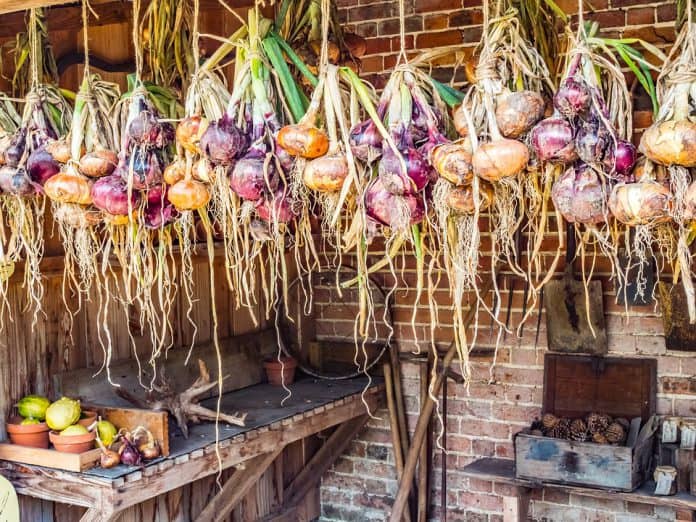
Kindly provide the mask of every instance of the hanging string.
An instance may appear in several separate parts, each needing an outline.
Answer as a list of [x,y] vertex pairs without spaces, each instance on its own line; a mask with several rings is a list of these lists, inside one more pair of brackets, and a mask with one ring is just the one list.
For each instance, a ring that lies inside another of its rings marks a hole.
[[330,7],[330,0],[321,0],[322,30],[322,41],[320,61],[320,70],[326,71],[329,63],[328,40],[329,35]]
[[140,83],[143,64],[142,50],[140,46],[140,29],[139,25],[140,5],[140,0],[133,0],[133,26],[132,35],[134,47],[136,83]]
[[404,0],[399,0],[399,19],[400,41],[400,50],[398,58],[396,63],[407,63],[406,47],[405,26],[405,5]]
[[193,3],[194,9],[193,13],[192,40],[194,63],[194,76],[196,76],[199,71],[200,63],[199,34],[199,24],[200,2],[199,0],[194,0]]
[[91,11],[88,0],[83,0],[82,5],[83,40],[84,64],[83,76],[87,76],[89,73],[89,49],[88,22],[88,7]]
[[586,36],[585,32],[584,21],[584,9],[583,0],[578,0],[578,34],[583,37],[582,39],[584,40]]
[[31,85],[33,90],[37,87],[40,82],[40,75],[42,68],[41,60],[42,51],[38,28],[38,17],[36,9],[30,9],[30,15],[28,33],[30,49],[31,73]]
[[692,0],[687,0],[686,6],[687,12],[687,22],[689,27],[691,26],[692,22],[693,13]]

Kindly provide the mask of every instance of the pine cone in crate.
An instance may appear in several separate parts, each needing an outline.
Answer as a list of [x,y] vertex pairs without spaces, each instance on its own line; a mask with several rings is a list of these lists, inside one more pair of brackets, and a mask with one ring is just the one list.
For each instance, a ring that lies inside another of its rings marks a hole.
[[609,442],[605,436],[605,435],[599,432],[592,434],[592,441],[598,444],[609,444]]
[[617,422],[612,422],[607,428],[604,434],[607,440],[611,443],[615,443],[620,444],[624,442],[626,438],[626,431],[622,425]]
[[587,416],[586,421],[588,429],[591,434],[599,433],[603,433],[607,428],[611,422],[611,417],[605,414],[593,412]]
[[570,419],[563,418],[559,420],[555,426],[548,431],[547,436],[555,438],[568,440],[570,436],[570,426],[571,422]]
[[546,430],[550,430],[557,426],[560,420],[559,418],[554,415],[550,413],[547,413],[542,416],[541,422]]
[[576,419],[571,422],[569,430],[569,436],[570,440],[582,442],[586,441],[588,438],[588,431],[586,422],[582,419]]

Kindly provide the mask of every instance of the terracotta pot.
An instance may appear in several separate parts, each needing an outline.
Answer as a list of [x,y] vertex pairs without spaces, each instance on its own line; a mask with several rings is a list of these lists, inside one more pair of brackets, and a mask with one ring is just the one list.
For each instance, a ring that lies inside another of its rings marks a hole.
[[287,385],[293,383],[297,366],[297,361],[290,357],[282,357],[282,364],[276,359],[272,359],[264,361],[264,367],[270,384],[279,386],[283,384]]
[[98,413],[96,411],[88,410],[82,410],[78,424],[88,428],[93,423],[97,420]]
[[69,453],[82,453],[94,449],[95,445],[96,435],[95,431],[80,435],[71,435],[63,436],[59,433],[51,430],[49,434],[50,441],[58,452],[59,451]]
[[14,444],[31,447],[48,449],[49,445],[49,429],[45,422],[37,424],[20,425],[23,419],[17,416],[9,419],[6,428],[11,442]]

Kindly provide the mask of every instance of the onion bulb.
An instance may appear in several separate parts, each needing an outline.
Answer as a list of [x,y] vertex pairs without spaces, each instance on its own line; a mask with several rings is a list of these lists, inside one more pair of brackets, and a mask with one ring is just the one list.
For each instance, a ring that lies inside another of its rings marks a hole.
[[265,153],[262,149],[252,147],[245,156],[236,163],[230,174],[229,184],[232,189],[238,196],[244,199],[252,201],[256,201],[260,199],[266,190],[272,191],[276,189],[278,185],[278,181],[273,164],[264,162]]
[[360,58],[364,56],[366,52],[366,40],[361,36],[354,33],[345,32],[343,36],[344,42],[349,52],[352,56],[356,58]]
[[197,115],[184,118],[180,121],[176,128],[176,141],[187,151],[197,154],[201,152],[199,145],[201,138],[206,131],[208,126],[208,121],[204,118]]
[[349,173],[348,164],[345,155],[341,153],[335,154],[328,154],[312,160],[307,163],[303,172],[303,180],[305,184],[309,189],[326,193],[339,191],[342,187]]
[[278,189],[273,196],[260,199],[256,206],[256,211],[259,218],[265,222],[274,223],[287,223],[293,220],[295,216],[290,199],[286,192]]
[[195,162],[192,169],[192,175],[195,180],[200,181],[206,183],[212,183],[214,180],[214,171],[211,167],[209,161],[205,158],[201,158]]
[[570,123],[562,118],[553,116],[540,122],[531,130],[531,145],[539,161],[555,163],[570,163],[577,159],[577,154],[575,150],[574,137],[574,130]]
[[205,184],[192,179],[184,179],[169,187],[167,194],[168,200],[180,211],[196,210],[205,206],[210,199],[210,192]]
[[386,188],[380,175],[378,176],[367,189],[365,193],[365,203],[367,215],[374,220],[383,225],[395,228],[404,228],[409,225],[416,224],[423,220],[425,213],[424,202],[420,195],[409,194],[401,195],[394,194]]
[[91,178],[100,178],[112,174],[118,163],[118,157],[113,151],[102,149],[83,155],[79,162],[79,169],[82,174]]
[[94,206],[107,213],[114,216],[127,216],[137,206],[140,194],[136,191],[132,191],[130,200],[128,196],[128,189],[125,181],[119,176],[115,174],[98,179],[92,186],[91,195]]
[[585,83],[571,77],[566,79],[559,88],[554,97],[554,107],[563,115],[570,118],[583,114],[589,108],[591,99],[589,90]]
[[350,144],[353,155],[361,161],[366,162],[378,157],[381,153],[382,147],[382,138],[375,124],[370,118],[364,121],[358,123],[350,130]]
[[69,165],[67,169],[50,178],[44,185],[44,192],[50,199],[59,203],[71,203],[81,205],[90,205],[92,202],[91,190],[92,184],[88,178],[79,174],[73,165]]
[[673,203],[673,197],[669,189],[654,181],[648,180],[635,183],[620,183],[613,187],[609,200],[609,208],[614,217],[623,224],[631,226],[653,224],[669,221]]
[[52,140],[47,143],[45,147],[47,151],[53,158],[56,162],[61,163],[67,163],[71,158],[71,152],[69,143],[65,140]]
[[498,181],[504,178],[514,176],[520,173],[526,167],[529,160],[529,150],[525,144],[513,139],[502,138],[497,140],[485,143],[479,146],[473,155],[472,162],[474,171],[478,176],[487,181]]
[[208,159],[215,165],[220,165],[227,166],[231,165],[247,146],[247,139],[240,129],[235,125],[232,119],[229,115],[225,114],[221,119],[208,125],[204,132],[200,138],[199,148]]
[[455,108],[452,112],[452,117],[454,126],[457,132],[461,137],[465,137],[469,135],[469,129],[468,120],[466,116],[466,108],[463,103]]
[[96,225],[101,222],[101,212],[75,204],[61,204],[56,207],[53,216],[59,222],[74,228],[82,228]]
[[570,167],[557,179],[552,188],[552,199],[555,206],[567,221],[573,223],[593,224],[606,221],[607,215],[607,208],[606,203],[607,195],[599,175],[588,165],[581,164],[576,167]]
[[176,160],[166,167],[163,174],[163,181],[168,185],[172,185],[185,178],[185,162],[182,160]]
[[[470,184],[463,187],[457,187],[450,190],[446,200],[449,207],[458,212],[465,214],[473,214],[475,211],[475,206],[473,188]],[[479,188],[479,211],[485,210],[491,206],[494,198],[494,191],[492,186],[488,183],[482,181]]]
[[654,124],[643,133],[640,146],[641,150],[650,160],[667,166],[678,165],[689,168],[696,167],[696,123],[686,119],[672,121],[666,121]]
[[685,210],[684,211],[684,216],[685,220],[693,222],[696,221],[696,181],[690,184],[685,194],[684,199]]
[[605,154],[604,163],[606,167],[610,170],[611,177],[623,181],[633,181],[632,171],[637,159],[637,154],[635,146],[630,142],[622,140],[617,140],[616,144],[611,143]]
[[27,170],[31,179],[33,182],[43,186],[49,179],[60,172],[60,166],[49,152],[44,148],[39,148],[31,153],[27,160]]
[[517,138],[523,135],[527,132],[544,116],[545,104],[543,97],[538,93],[525,90],[506,94],[501,96],[497,99],[495,116],[497,124],[501,133],[508,138]]
[[297,124],[293,125],[288,125],[280,129],[277,136],[278,143],[289,153],[294,156],[298,156],[310,159],[316,158],[323,155],[328,151],[329,143],[328,136],[322,130],[310,125]]
[[458,140],[460,141],[449,143],[444,143],[434,147],[431,154],[430,161],[438,174],[443,178],[456,186],[462,186],[471,182],[473,176],[472,153],[469,140]]

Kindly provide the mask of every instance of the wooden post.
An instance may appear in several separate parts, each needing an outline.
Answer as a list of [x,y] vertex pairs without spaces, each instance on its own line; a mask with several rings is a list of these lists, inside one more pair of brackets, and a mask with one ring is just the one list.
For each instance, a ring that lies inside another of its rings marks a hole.
[[[390,522],[400,522],[406,505],[408,501],[410,486],[414,476],[417,462],[420,452],[420,447],[424,442],[430,423],[430,419],[436,403],[428,396],[419,415],[412,441],[404,467],[404,473],[401,480],[390,518]],[[437,373],[432,386],[432,392],[435,397],[439,394],[448,369],[457,354],[456,345],[453,340],[443,358],[442,367]],[[474,319],[476,309],[471,306],[465,316],[463,322],[465,328]],[[493,284],[493,279],[487,281],[480,293],[484,295],[489,292]]]
[[522,522],[527,520],[528,510],[530,498],[530,491],[526,488],[518,488],[516,496],[503,496],[503,522]]
[[[392,437],[392,442],[396,469],[397,481],[402,481],[404,466],[403,455],[403,449],[401,445],[401,439],[399,431],[398,421],[395,402],[391,366],[389,363],[385,363],[383,367],[388,408],[390,423],[390,429]],[[410,513],[407,509],[404,514],[404,520],[411,522]]]
[[[421,447],[418,468],[418,487],[417,518],[418,522],[426,522],[429,505],[429,462],[431,431],[429,428],[429,433]],[[429,365],[427,360],[420,367],[420,386],[421,408],[424,406],[429,392],[428,387]]]

